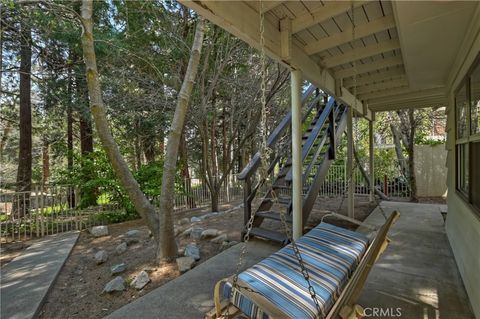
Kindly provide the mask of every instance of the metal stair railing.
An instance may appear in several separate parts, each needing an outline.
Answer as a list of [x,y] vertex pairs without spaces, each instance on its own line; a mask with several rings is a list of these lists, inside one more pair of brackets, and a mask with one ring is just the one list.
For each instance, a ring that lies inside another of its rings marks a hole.
[[[261,155],[258,151],[238,176],[238,179],[244,181],[244,220],[245,224],[250,218],[251,214],[251,206],[252,202],[255,197],[261,183],[257,183],[257,187],[252,188],[252,180],[261,163]],[[291,112],[289,112],[280,122],[278,126],[276,127],[267,140],[267,147],[274,149],[276,144],[285,134],[290,126],[291,120]],[[316,96],[309,103],[309,105],[302,119],[303,124],[311,114],[316,105],[317,105],[320,98],[326,96],[317,92]],[[286,155],[289,148],[284,148],[280,154],[275,154],[274,157],[270,163],[267,171],[267,175],[271,174],[276,164]],[[316,89],[312,84],[309,87],[302,96],[302,106],[306,104]],[[268,197],[270,192],[264,197]]]

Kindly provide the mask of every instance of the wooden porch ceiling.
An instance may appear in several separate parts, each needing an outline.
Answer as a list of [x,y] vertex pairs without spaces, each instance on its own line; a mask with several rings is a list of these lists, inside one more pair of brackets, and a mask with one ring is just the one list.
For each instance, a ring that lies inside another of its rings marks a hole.
[[[395,17],[391,1],[263,1],[263,9],[265,16],[265,44],[267,52],[270,56],[295,69],[300,69],[307,79],[345,103],[357,106],[356,112],[371,119],[371,111],[375,111],[410,106],[401,102],[384,105],[382,100],[388,97],[397,98],[411,93],[418,97],[418,101],[446,102],[444,94],[432,96],[429,90],[417,91],[410,89],[407,75],[405,71]],[[180,0],[180,2],[221,27],[259,49],[259,19],[260,1],[236,1]],[[352,34],[353,21],[355,22],[355,41]],[[354,6],[354,17],[352,17],[352,2]]]

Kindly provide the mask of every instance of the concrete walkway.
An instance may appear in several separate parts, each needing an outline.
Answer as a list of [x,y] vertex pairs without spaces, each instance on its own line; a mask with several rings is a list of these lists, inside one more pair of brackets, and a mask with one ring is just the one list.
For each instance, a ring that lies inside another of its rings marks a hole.
[[[390,315],[383,318],[393,318],[398,307],[402,318],[420,318],[424,319],[453,318],[475,318],[470,305],[445,232],[444,220],[441,213],[446,211],[446,205],[420,204],[393,202],[382,202],[380,205],[387,214],[394,210],[398,210],[401,214],[400,218],[390,231],[389,237],[392,241],[389,247],[381,258],[376,263],[369,276],[358,303],[364,307],[381,308],[385,311],[390,311]],[[385,221],[378,207],[365,221],[371,224],[380,224]],[[366,314],[372,314],[373,309]]]
[[[373,269],[358,303],[365,307],[371,307],[369,314],[377,310],[377,315],[371,318],[403,318],[407,319],[424,318],[428,319],[449,318],[474,318],[444,230],[444,224],[441,212],[446,210],[440,205],[414,204],[409,203],[383,202],[381,206],[387,215],[394,210],[399,210],[403,214],[388,234],[393,242]],[[213,307],[212,297],[214,284],[219,280],[234,273],[241,245],[237,245],[208,260],[192,270],[163,286],[112,313],[106,319],[140,318],[144,319],[155,318],[169,319],[180,318],[199,319],[204,318],[204,314]],[[245,268],[276,251],[279,247],[262,242],[251,242]],[[367,222],[373,224],[382,224],[385,220],[378,208],[368,217]],[[383,312],[380,316],[380,307]]]
[[25,250],[23,254],[15,258],[1,269],[1,281],[0,292],[1,306],[0,317],[3,319],[26,319],[35,317],[44,299],[70,253],[79,236],[79,232],[69,232],[50,236],[33,244]]

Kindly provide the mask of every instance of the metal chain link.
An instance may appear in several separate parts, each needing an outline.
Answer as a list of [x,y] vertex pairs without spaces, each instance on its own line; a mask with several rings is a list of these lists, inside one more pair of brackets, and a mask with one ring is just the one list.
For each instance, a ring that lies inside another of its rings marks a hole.
[[[267,146],[267,121],[266,98],[266,84],[268,75],[266,65],[265,44],[264,31],[265,33],[264,18],[264,4],[262,0],[260,0],[260,6],[259,10],[260,14],[260,42],[261,50],[260,54],[261,74],[261,95],[260,99],[261,105],[260,134],[262,138],[260,149],[261,159],[261,165],[259,173],[260,176],[258,184],[254,187],[261,187],[263,183],[267,180],[268,168],[267,160],[268,160],[271,154],[271,150]],[[234,291],[240,287],[238,283],[238,277],[243,261],[244,257],[247,252],[247,245],[250,239],[250,234],[253,227],[253,223],[256,215],[256,210],[253,211],[247,224],[245,234],[243,238],[243,243],[238,261],[236,267],[235,273],[232,280],[232,288],[230,292],[229,300],[232,300]],[[229,319],[229,307],[226,308],[225,318]],[[254,293],[253,289],[241,286],[241,288]]]
[[[268,160],[271,154],[272,150],[267,147],[267,129],[266,124],[267,120],[266,101],[266,84],[268,73],[266,68],[265,39],[264,34],[265,30],[264,19],[264,5],[262,0],[260,0],[260,41],[261,51],[260,55],[261,71],[261,120],[260,133],[262,138],[261,147],[261,165],[259,173],[260,177],[256,187],[260,187],[266,182],[268,182]],[[310,276],[306,267],[299,249],[292,235],[291,230],[286,221],[286,212],[282,210],[280,213],[280,219],[285,231],[287,238],[290,242],[295,255],[298,261],[302,275],[306,281],[308,286],[308,290],[317,310],[316,318],[319,318],[320,313],[325,318],[325,314],[318,301],[315,289],[310,281]],[[238,285],[238,275],[243,262],[244,257],[247,251],[247,245],[250,239],[250,235],[255,217],[256,210],[253,211],[247,224],[239,259],[236,266],[236,270],[232,282],[232,288],[228,299],[232,300],[235,289],[241,288],[250,292],[259,293],[248,287]],[[354,61],[354,109],[356,109],[357,103],[356,95],[357,89],[356,74],[357,76],[356,61]],[[354,6],[353,1],[351,5],[352,15],[352,41],[355,40],[355,29]],[[273,188],[270,193],[273,203],[278,203],[278,198]],[[225,318],[229,319],[229,307],[226,308]],[[342,205],[344,200],[342,195],[342,201],[340,205]],[[353,171],[349,179],[353,177]]]

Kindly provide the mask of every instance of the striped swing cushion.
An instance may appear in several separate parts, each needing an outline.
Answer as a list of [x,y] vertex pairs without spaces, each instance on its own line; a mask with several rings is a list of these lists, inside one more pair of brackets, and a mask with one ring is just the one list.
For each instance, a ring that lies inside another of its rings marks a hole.
[[[317,317],[318,312],[308,290],[308,285],[302,274],[298,261],[290,244],[238,275],[240,287],[249,287],[254,293],[245,294],[235,289],[233,296],[232,303],[252,319],[258,318],[265,319],[272,317],[278,317],[278,312],[282,313],[284,318],[304,319]],[[333,305],[366,251],[368,244],[368,238],[362,234],[325,223],[321,223],[298,240],[297,244],[305,265],[310,277],[310,281],[315,290],[323,314],[327,313]],[[231,285],[227,283],[222,291],[225,298],[230,297]],[[257,305],[256,294],[261,298],[263,307]],[[276,316],[269,315],[275,309]],[[269,306],[270,310],[265,308],[266,303]]]

